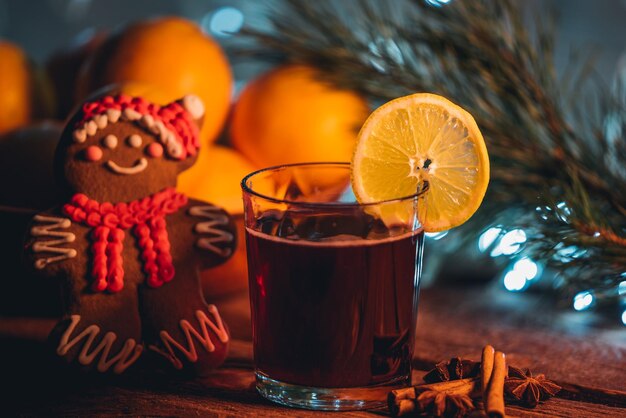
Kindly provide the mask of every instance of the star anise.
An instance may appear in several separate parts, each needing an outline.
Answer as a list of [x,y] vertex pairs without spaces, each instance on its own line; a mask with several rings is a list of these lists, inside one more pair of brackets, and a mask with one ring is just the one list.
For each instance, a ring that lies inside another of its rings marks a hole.
[[423,377],[423,380],[428,383],[435,383],[445,381],[476,377],[480,371],[480,362],[476,362],[469,360],[461,359],[457,357],[456,358],[452,358],[448,361],[443,361],[439,363]]
[[505,392],[514,398],[518,400],[524,405],[528,407],[534,408],[538,403],[556,395],[562,388],[556,384],[545,378],[544,374],[539,374],[534,377],[529,369],[522,370],[513,366],[509,366],[508,371],[508,376],[505,382]]
[[423,413],[427,413],[432,416],[439,417],[459,418],[464,416],[474,409],[473,401],[466,395],[454,395],[439,391],[433,390],[430,390],[420,393],[416,400],[419,407],[419,412]]

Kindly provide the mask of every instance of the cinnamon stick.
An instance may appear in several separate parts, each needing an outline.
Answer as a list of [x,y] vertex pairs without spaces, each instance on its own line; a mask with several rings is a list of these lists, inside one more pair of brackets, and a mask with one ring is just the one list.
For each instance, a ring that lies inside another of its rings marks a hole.
[[[487,391],[488,387],[492,374],[494,362],[495,350],[491,345],[486,345],[483,349],[481,359],[481,365],[480,369],[482,396],[485,401],[487,398]],[[486,401],[484,404],[486,413]]]
[[407,388],[399,389],[389,392],[387,400],[389,410],[392,416],[401,416],[413,412],[417,407],[415,400],[417,399],[417,395],[415,391],[415,387],[409,387]]
[[504,353],[497,350],[494,354],[493,368],[484,399],[485,405],[485,412],[489,418],[505,418],[504,388],[504,383],[507,372],[506,362]]
[[418,394],[430,390],[434,390],[448,394],[455,395],[467,395],[471,397],[479,396],[480,392],[479,377],[472,377],[474,378],[469,378],[447,381],[435,383],[419,385],[413,387],[417,395]]

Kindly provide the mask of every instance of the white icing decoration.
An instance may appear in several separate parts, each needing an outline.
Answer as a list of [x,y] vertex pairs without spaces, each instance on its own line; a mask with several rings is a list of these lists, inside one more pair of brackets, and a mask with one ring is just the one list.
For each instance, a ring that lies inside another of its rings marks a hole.
[[142,115],[138,112],[130,108],[126,108],[125,110],[124,108],[123,114],[124,118],[130,121],[134,121],[140,119]]
[[136,134],[132,134],[129,138],[128,136],[128,145],[134,148],[138,148],[140,147],[142,143],[142,139],[140,135]]
[[166,146],[168,152],[172,157],[177,158],[181,157],[183,152],[182,148],[182,144],[177,141],[175,136],[172,132],[168,132],[164,145]]
[[160,130],[159,131],[159,138],[160,140],[164,145],[167,141],[167,137],[170,132],[169,131],[165,126],[162,121],[158,120],[155,124],[155,128]]
[[66,355],[73,346],[79,344],[82,340],[86,338],[78,357],[78,360],[81,365],[88,365],[92,364],[95,358],[101,353],[97,366],[98,372],[105,372],[114,365],[113,372],[117,374],[121,373],[134,363],[140,357],[144,347],[131,338],[126,340],[122,348],[118,354],[108,359],[113,344],[118,336],[113,332],[107,332],[97,346],[90,352],[95,339],[101,330],[97,325],[91,325],[84,330],[70,341],[70,337],[72,333],[81,319],[81,315],[72,315],[70,324],[62,336],[57,349],[57,354],[61,356]]
[[36,241],[32,247],[33,252],[47,252],[59,255],[51,257],[46,257],[37,259],[34,264],[37,269],[43,269],[49,264],[67,259],[76,257],[77,253],[76,249],[70,248],[58,247],[58,246],[75,241],[75,234],[67,231],[61,231],[55,230],[61,228],[66,229],[71,226],[71,221],[67,218],[39,215],[35,215],[34,221],[38,222],[47,223],[46,225],[37,225],[32,227],[30,232],[33,237],[54,237],[55,239],[44,241]]
[[168,148],[168,152],[172,157],[176,158],[178,158],[182,155],[182,151],[181,148],[173,144],[169,144],[167,150]]
[[[83,128],[77,129],[73,132],[74,141],[81,143],[86,141],[88,135],[93,137],[99,129],[102,129],[111,124],[117,123],[122,116],[124,120],[137,122],[149,131],[158,136],[160,141],[165,147],[168,154],[174,158],[180,158],[183,153],[183,145],[177,141],[175,133],[168,129],[161,120],[156,120],[151,114],[143,115],[132,108],[127,108],[122,111],[115,109],[107,109],[105,113],[97,115],[84,123]],[[199,112],[204,113],[204,107],[200,99],[196,96],[192,95],[188,95],[183,98],[183,107],[187,103],[190,113],[195,112],[201,116]],[[117,169],[126,170],[143,170],[138,168],[132,167],[128,169],[120,167],[113,163]],[[119,171],[120,174],[134,174],[134,172],[127,172]],[[136,147],[142,146],[140,142]]]
[[180,327],[185,337],[187,345],[186,347],[174,339],[167,331],[163,330],[159,333],[162,342],[166,350],[164,350],[154,345],[149,346],[150,349],[164,356],[172,363],[175,368],[180,369],[183,367],[181,360],[175,355],[174,348],[178,349],[191,362],[197,362],[198,356],[192,335],[209,353],[215,351],[215,346],[208,331],[209,327],[217,336],[222,343],[229,342],[229,337],[226,331],[220,315],[216,306],[211,304],[208,308],[209,313],[214,317],[215,323],[200,309],[195,312],[197,320],[200,324],[201,332],[199,332],[192,326],[190,322],[184,319],[179,321]]
[[117,109],[108,109],[106,112],[107,115],[110,123],[117,123],[121,115],[121,111]]
[[156,120],[150,128],[150,131],[156,135],[158,135],[162,137],[164,136],[163,134],[166,130],[165,126],[164,125],[161,120]]
[[202,237],[197,240],[196,245],[200,248],[214,252],[222,257],[226,257],[230,256],[232,252],[232,248],[221,248],[214,244],[223,243],[228,243],[232,242],[234,238],[233,234],[216,227],[221,226],[228,225],[230,219],[216,206],[209,205],[207,206],[197,206],[189,208],[189,214],[192,216],[202,217],[210,220],[196,224],[194,229],[196,233],[205,234],[209,234],[214,235],[209,237]]
[[75,129],[73,133],[73,138],[75,142],[77,142],[81,143],[85,142],[87,137],[87,133],[85,129]]
[[95,135],[95,132],[96,134],[98,128],[96,123],[92,120],[90,120],[85,123],[85,129],[88,135],[91,136]]
[[118,174],[130,175],[139,173],[146,169],[148,165],[147,159],[143,157],[137,161],[132,167],[124,167],[120,166],[111,160],[107,161],[107,167],[114,172]]
[[115,135],[109,134],[104,138],[103,143],[107,148],[112,149],[116,148],[118,144],[118,139]]
[[98,128],[99,129],[105,129],[108,123],[108,118],[106,114],[100,114],[102,115],[98,115],[94,116],[93,120],[94,120]]
[[144,114],[146,115],[143,115],[140,121],[140,122],[144,127],[149,129],[153,127],[155,122],[153,116],[149,114]]
[[197,95],[190,94],[183,97],[182,102],[183,107],[189,112],[193,119],[197,119],[201,118],[204,114],[205,110],[204,105],[201,99]]

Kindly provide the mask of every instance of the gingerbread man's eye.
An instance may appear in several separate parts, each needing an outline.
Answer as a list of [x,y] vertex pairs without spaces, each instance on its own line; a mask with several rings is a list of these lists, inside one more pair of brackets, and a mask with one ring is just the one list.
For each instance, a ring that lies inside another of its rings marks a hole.
[[146,152],[150,157],[157,158],[162,156],[163,154],[163,147],[160,143],[154,142],[153,142],[146,148]]
[[140,147],[142,143],[142,139],[140,135],[134,134],[130,136],[127,141],[129,146],[136,148]]
[[114,135],[108,134],[103,140],[103,145],[108,148],[111,149],[115,149],[118,144],[118,140],[116,136]]
[[93,162],[97,161],[101,159],[103,155],[103,152],[101,148],[97,146],[91,145],[84,150],[84,158],[88,161]]

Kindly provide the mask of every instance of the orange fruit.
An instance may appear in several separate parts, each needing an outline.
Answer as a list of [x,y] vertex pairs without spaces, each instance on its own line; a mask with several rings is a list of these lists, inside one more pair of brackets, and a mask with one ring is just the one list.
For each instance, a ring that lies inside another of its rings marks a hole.
[[27,57],[23,51],[17,45],[4,41],[0,41],[0,133],[6,132],[18,127],[26,125],[31,120],[33,102],[32,97],[33,92],[32,88],[31,71],[30,65]]
[[[480,206],[488,186],[490,169],[488,153],[483,137],[472,115],[457,105],[438,95],[425,93],[419,93],[392,100],[375,110],[362,127],[352,161],[352,187],[358,200],[364,203],[391,200],[410,196],[427,187],[417,208],[417,215],[426,232],[438,232],[458,226],[467,221]],[[407,215],[405,205],[390,205],[382,215],[383,220],[392,222]]]
[[110,85],[111,89],[116,93],[123,93],[135,97],[141,97],[151,102],[163,105],[171,104],[172,98],[175,94],[163,87],[143,82],[137,82],[131,81],[129,82],[125,82],[113,85]]
[[179,175],[177,189],[190,197],[210,202],[222,207],[232,214],[239,214],[243,212],[242,194],[240,183],[244,176],[254,171],[256,167],[238,152],[230,148],[219,145],[214,145],[201,150],[197,161],[191,168]]
[[140,97],[157,104],[164,105],[171,103],[172,92],[164,89],[163,87],[148,83],[141,82],[129,81],[130,82],[125,82],[110,84],[93,92],[85,99],[90,100],[107,95],[125,94],[134,97]]
[[154,85],[169,94],[166,101],[170,102],[190,93],[198,95],[204,101],[205,113],[201,135],[205,143],[215,141],[223,125],[229,110],[233,80],[228,60],[217,42],[204,33],[194,22],[178,17],[165,17],[136,22],[106,40],[82,66],[77,83],[77,100],[82,101],[96,90],[112,83],[136,82]]
[[50,117],[54,111],[54,95],[52,86],[46,73],[32,62],[20,47],[9,42],[0,40],[0,133],[4,133],[26,125],[34,119]]
[[232,145],[255,164],[263,167],[288,163],[322,161],[349,161],[352,154],[358,130],[369,113],[366,101],[355,92],[339,89],[325,82],[319,80],[317,70],[310,67],[299,65],[289,65],[274,69],[249,84],[241,94],[234,108],[230,130]]

